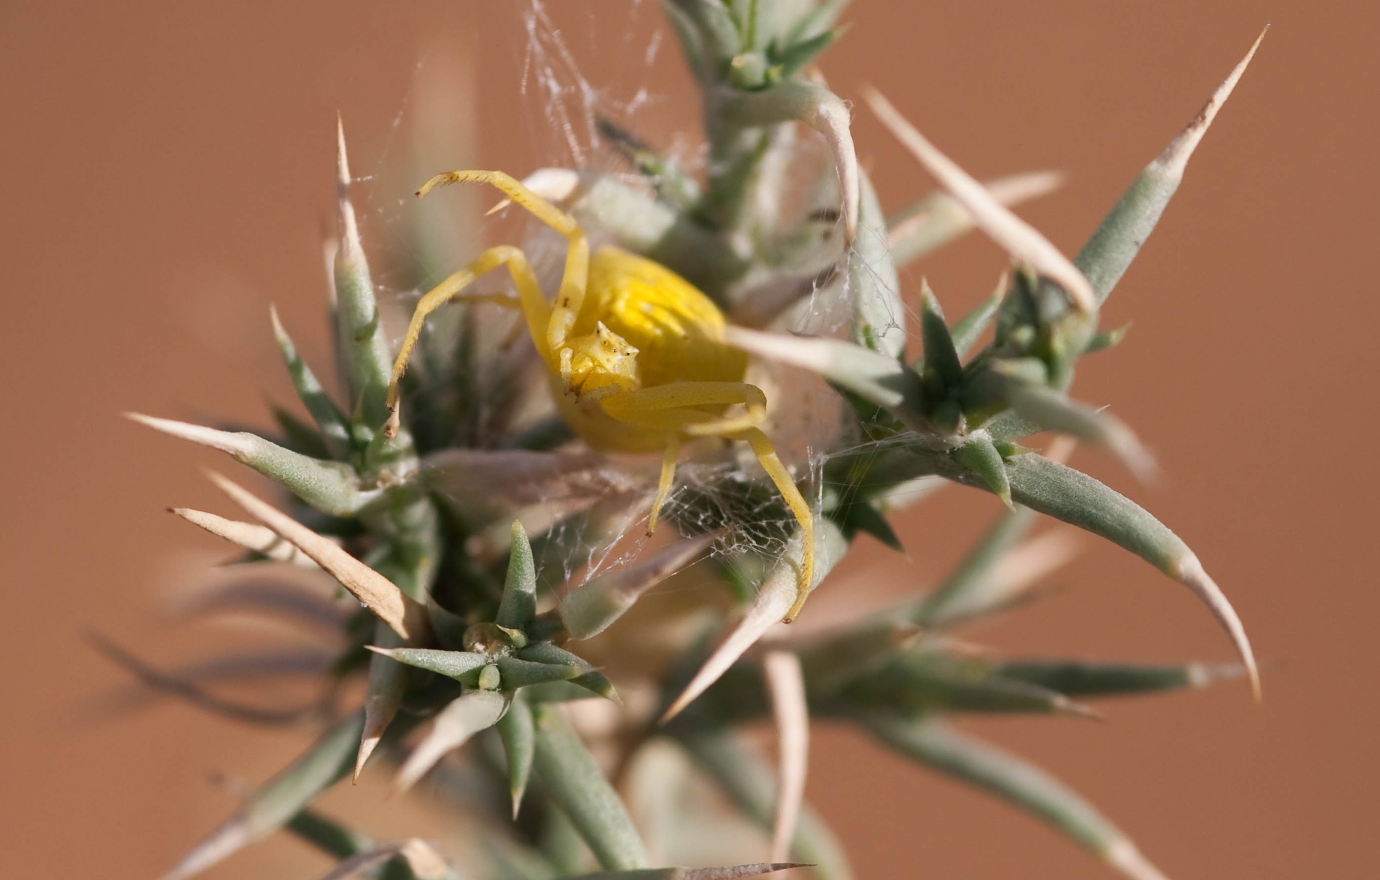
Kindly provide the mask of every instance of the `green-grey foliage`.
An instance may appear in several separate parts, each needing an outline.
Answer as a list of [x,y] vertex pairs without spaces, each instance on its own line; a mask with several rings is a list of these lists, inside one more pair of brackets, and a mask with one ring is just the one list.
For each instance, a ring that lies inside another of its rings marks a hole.
[[[1025,809],[1131,878],[1161,877],[1126,835],[1089,803],[1034,765],[964,735],[948,721],[969,713],[1097,715],[1082,699],[1189,688],[1245,675],[1259,691],[1254,658],[1237,614],[1184,540],[1130,497],[1071,467],[1033,435],[1049,430],[1104,449],[1143,476],[1150,462],[1126,424],[1068,394],[1082,356],[1120,343],[1125,330],[1099,327],[1099,309],[1163,214],[1192,152],[1246,64],[1240,65],[1201,114],[1139,175],[1072,262],[1002,206],[1052,189],[1055,176],[1037,172],[979,185],[920,136],[883,117],[942,185],[930,195],[878,191],[856,160],[848,98],[832,92],[812,66],[840,36],[841,0],[662,0],[700,96],[706,142],[702,168],[671,157],[661,135],[591,119],[625,169],[539,169],[527,184],[568,211],[592,236],[654,259],[700,287],[730,318],[724,344],[817,373],[841,399],[810,414],[837,428],[795,476],[814,509],[814,588],[862,533],[904,551],[886,515],[918,480],[945,481],[996,495],[995,520],[943,581],[876,615],[846,617],[789,643],[785,667],[763,662],[753,645],[791,606],[808,544],[762,473],[705,444],[690,447],[661,529],[680,533],[660,548],[636,548],[655,480],[644,465],[585,446],[552,408],[545,381],[482,308],[451,303],[425,329],[401,387],[400,430],[389,427],[390,319],[370,266],[390,257],[360,231],[342,132],[337,146],[338,228],[330,249],[339,392],[307,364],[275,312],[271,327],[307,420],[275,408],[276,438],[135,415],[152,428],[223,451],[278,483],[291,519],[216,478],[262,525],[179,508],[176,513],[244,549],[236,567],[257,585],[235,594],[242,606],[332,631],[336,653],[313,658],[324,696],[286,713],[215,697],[216,684],[266,673],[256,656],[163,674],[106,641],[100,647],[146,684],[232,718],[283,724],[322,721],[326,733],[262,786],[167,876],[185,878],[282,828],[367,876],[709,880],[753,876],[808,863],[820,879],[852,877],[843,846],[809,805],[777,831],[777,853],[742,852],[741,864],[707,869],[663,866],[661,847],[686,853],[723,820],[770,828],[786,811],[774,799],[805,771],[798,753],[771,767],[740,728],[773,715],[793,735],[790,709],[854,723],[901,754]],[[950,632],[1034,598],[1030,582],[1062,562],[1062,549],[1026,534],[1042,515],[1130,551],[1192,591],[1228,631],[1240,664],[1143,664],[974,652]],[[474,828],[473,860],[452,871],[416,840],[379,842],[318,812],[314,799],[352,771],[392,773],[396,790],[427,779],[439,809],[454,807]],[[952,323],[929,285],[905,286],[896,270],[974,228],[989,234],[1016,257],[995,292],[941,293],[978,304]],[[645,839],[629,779],[653,743],[726,795],[729,817],[677,788],[670,841]],[[455,267],[418,268],[438,252],[436,230],[418,229],[393,273],[436,278]],[[839,320],[832,337],[783,333],[818,314]],[[350,595],[337,602],[299,588],[335,578]],[[911,205],[888,220],[882,201]]]

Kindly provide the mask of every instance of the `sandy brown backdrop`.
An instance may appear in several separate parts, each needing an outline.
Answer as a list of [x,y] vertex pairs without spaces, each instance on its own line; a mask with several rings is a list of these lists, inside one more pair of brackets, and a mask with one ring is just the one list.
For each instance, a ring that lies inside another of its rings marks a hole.
[[[1084,452],[1079,462],[1137,495],[1193,544],[1237,605],[1270,672],[1262,709],[1240,687],[1107,705],[1110,722],[990,720],[969,727],[1038,759],[1101,804],[1173,878],[1373,878],[1380,855],[1377,841],[1375,495],[1376,327],[1374,244],[1377,226],[1375,4],[1363,2],[1057,3],[855,3],[852,29],[827,59],[832,86],[851,98],[864,81],[878,84],[947,151],[980,176],[1049,166],[1070,172],[1068,188],[1024,211],[1062,247],[1073,251],[1134,174],[1192,114],[1267,21],[1274,26],[1250,72],[1194,160],[1182,191],[1110,306],[1109,323],[1135,320],[1128,342],[1080,375],[1080,396],[1114,406],[1156,449],[1167,477],[1158,488],[1134,488],[1108,463]],[[265,422],[264,396],[287,399],[266,320],[271,301],[318,361],[325,355],[319,230],[331,207],[331,133],[337,108],[346,117],[359,175],[396,171],[418,59],[442,65],[450,53],[473,60],[476,116],[476,162],[520,173],[562,156],[542,114],[519,91],[524,45],[519,15],[502,3],[152,4],[5,3],[0,12],[0,264],[3,268],[4,485],[0,863],[6,876],[153,878],[230,807],[205,778],[212,769],[258,780],[298,749],[302,734],[241,728],[174,705],[100,725],[82,722],[77,705],[123,680],[80,639],[92,627],[168,659],[197,647],[162,624],[159,604],[178,576],[222,551],[162,511],[170,503],[221,509],[199,469],[227,463],[117,418],[120,410]],[[842,831],[862,877],[1100,878],[1106,869],[1029,819],[884,754],[846,731],[819,732],[809,794]],[[1125,553],[1089,542],[1062,595],[979,635],[1004,649],[1152,659],[1226,659],[1226,640],[1183,592]],[[891,562],[899,583],[931,579],[994,508],[988,499],[952,490],[943,522],[923,506],[899,525],[914,562]],[[972,238],[923,268],[945,302],[970,303],[987,290],[1003,258],[990,244]],[[853,131],[892,208],[930,185],[862,110]],[[225,864],[210,877],[316,877],[324,863],[292,842],[272,841]],[[572,36],[619,33],[627,17],[621,0],[570,1],[560,10]],[[376,783],[337,795],[339,809],[375,814],[382,834],[402,829],[409,805],[382,801]],[[387,248],[403,191],[383,192],[360,183],[375,246]],[[581,56],[587,77],[628,83],[623,43],[611,36]],[[680,61],[667,46],[652,91],[685,99]]]

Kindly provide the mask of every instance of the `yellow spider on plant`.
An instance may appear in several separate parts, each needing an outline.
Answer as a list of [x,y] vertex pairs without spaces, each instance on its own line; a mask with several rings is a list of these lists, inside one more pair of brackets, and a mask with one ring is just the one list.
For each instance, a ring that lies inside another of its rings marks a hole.
[[[760,427],[766,416],[766,397],[760,389],[744,382],[747,354],[724,343],[725,318],[715,304],[693,285],[660,264],[607,245],[590,256],[588,240],[577,222],[504,172],[468,170],[436,175],[416,193],[422,197],[436,187],[464,181],[489,183],[568,240],[566,263],[554,303],[547,301],[521,249],[506,245],[494,246],[424,295],[417,304],[392,372],[387,399],[390,415],[384,431],[392,437],[399,428],[399,383],[428,314],[457,298],[496,303],[522,311],[536,349],[547,365],[554,398],[574,431],[593,449],[628,452],[663,451],[663,465],[647,528],[650,533],[673,486],[675,468],[683,440],[711,436],[747,442],[801,526],[804,551],[795,600],[784,620],[793,621],[805,603],[813,577],[813,514]],[[506,263],[519,293],[517,298],[501,294],[463,294],[476,278]],[[724,416],[726,408],[739,403],[746,409],[741,415]]]

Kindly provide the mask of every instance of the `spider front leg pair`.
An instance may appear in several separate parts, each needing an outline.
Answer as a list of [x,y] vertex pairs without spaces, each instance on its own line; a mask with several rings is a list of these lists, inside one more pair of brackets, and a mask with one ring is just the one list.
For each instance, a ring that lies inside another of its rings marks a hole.
[[[523,252],[517,247],[502,245],[488,249],[466,267],[448,277],[419,300],[393,368],[387,395],[388,419],[384,429],[387,436],[394,437],[399,427],[399,383],[427,318],[432,311],[455,299],[492,302],[521,309],[536,347],[549,366],[553,361],[553,353],[563,346],[568,331],[583,301],[588,270],[588,244],[582,229],[572,218],[550,205],[507,174],[494,171],[456,171],[435,176],[418,190],[417,196],[422,197],[435,188],[462,181],[484,182],[494,186],[565,237],[568,242],[567,258],[555,309],[548,303]],[[506,263],[519,294],[516,303],[510,296],[465,293],[465,289],[478,277]]]
[[[806,600],[813,580],[813,514],[760,427],[766,416],[766,398],[760,389],[743,382],[747,355],[725,343],[725,319],[715,304],[693,285],[659,264],[612,247],[603,247],[591,258],[586,237],[576,221],[501,171],[457,171],[433,177],[417,194],[458,181],[488,182],[568,240],[564,271],[554,301],[547,302],[521,250],[510,246],[493,247],[422,297],[413,315],[392,373],[388,394],[389,418],[383,430],[390,436],[399,429],[398,385],[428,315],[446,302],[461,299],[492,302],[521,311],[537,352],[547,365],[556,402],[573,429],[593,449],[631,452],[663,451],[663,466],[649,525],[653,527],[670,492],[682,441],[708,435],[747,442],[801,526],[804,548],[795,601],[785,619],[794,619]],[[508,266],[519,296],[467,293],[466,288],[479,276],[502,265]],[[725,416],[725,409],[743,404],[742,415]]]

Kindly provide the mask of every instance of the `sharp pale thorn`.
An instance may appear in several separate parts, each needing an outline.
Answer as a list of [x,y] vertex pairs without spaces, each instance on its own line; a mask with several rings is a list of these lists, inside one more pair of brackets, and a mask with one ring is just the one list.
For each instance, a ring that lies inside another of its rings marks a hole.
[[364,705],[365,719],[351,784],[356,784],[368,760],[379,743],[384,732],[396,715],[398,708],[397,701],[371,695],[366,698]]
[[225,518],[206,512],[185,508],[170,508],[171,512],[209,532],[239,546],[253,551],[273,560],[315,569],[320,567],[294,545],[265,526]]
[[738,624],[713,653],[660,719],[661,724],[666,724],[723,675],[770,628],[780,622],[797,597],[793,569],[790,578],[770,578]]
[[1229,634],[1248,675],[1254,699],[1258,703],[1263,699],[1258,667],[1248,638],[1243,625],[1230,603],[1211,577],[1207,574],[1198,558],[1191,553],[1177,561],[1173,575],[1178,579],[1206,604],[1223,629]]
[[195,847],[168,872],[160,880],[184,880],[198,874],[216,864],[253,841],[248,822],[242,814],[237,814]]
[[979,182],[970,176],[926,139],[878,91],[868,88],[863,94],[876,115],[902,144],[972,216],[974,223],[1018,259],[1028,264],[1032,269],[1062,286],[1076,307],[1086,312],[1096,309],[1096,300],[1088,279],[1039,232],[1005,207]]
[[1104,441],[1111,452],[1139,481],[1145,484],[1153,484],[1159,476],[1158,465],[1152,453],[1146,448],[1132,429],[1120,420],[1103,413]]
[[1055,436],[1044,451],[1043,456],[1050,461],[1066,465],[1077,445],[1077,439],[1066,435]]
[[397,795],[408,791],[450,750],[459,746],[463,741],[434,731],[429,734],[415,747],[401,767],[391,787],[391,794]]
[[[668,869],[665,875],[665,880],[734,880],[798,868],[816,866],[808,863],[796,863],[781,862],[777,863],[761,863],[709,868],[682,868]],[[662,872],[653,872],[660,876]]]
[[984,184],[988,191],[998,202],[1008,207],[1041,197],[1057,190],[1065,184],[1066,176],[1063,172],[1055,170],[1042,170],[1005,176],[988,181]]
[[436,716],[431,729],[407,758],[395,779],[392,790],[395,795],[409,789],[449,752],[461,746],[479,731],[495,724],[507,708],[507,698],[497,692],[481,690],[468,693],[454,700]]
[[1247,53],[1213,94],[1190,123],[1168,146],[1152,164],[1175,176],[1181,176],[1191,156],[1245,71],[1269,29],[1267,24]]
[[153,417],[128,411],[125,416],[134,421],[164,433],[227,453],[243,461],[251,457],[255,451],[254,438],[252,434],[230,432],[173,420]]
[[1115,868],[1134,880],[1169,880],[1162,872],[1145,858],[1131,840],[1122,838],[1113,843],[1103,854],[1106,861]]
[[399,843],[389,843],[379,845],[341,861],[319,880],[340,880],[361,875],[370,868],[374,868],[395,857],[401,857],[410,869],[410,875],[422,880],[441,880],[451,874],[445,860],[428,844],[418,838],[412,838]]
[[1106,721],[1106,716],[1099,711],[1087,705],[1059,695],[1052,700],[1051,704],[1058,714],[1066,715],[1083,719],[1104,722]]
[[1080,532],[1072,528],[1059,528],[1026,540],[1005,554],[993,567],[988,577],[991,582],[1002,584],[1004,595],[1013,596],[1023,592],[1053,572],[1065,566],[1075,558],[1081,545]]
[[[1003,205],[1010,207],[1048,194],[1063,186],[1066,177],[1061,171],[1043,170],[1012,175],[985,181],[983,184],[994,198]],[[936,201],[930,209],[919,212],[889,227],[887,231],[888,246],[893,246],[934,220],[936,212],[940,210],[940,204]],[[945,200],[966,214],[966,210],[946,193],[941,192],[934,195]],[[963,229],[970,228],[971,222],[964,225]]]
[[439,880],[449,874],[449,869],[444,859],[426,842],[417,838],[410,838],[404,842],[401,848],[401,854],[407,862],[413,873],[420,880]]
[[281,343],[288,339],[288,335],[277,311],[275,303],[270,303],[270,316],[275,338]]
[[212,481],[249,513],[296,546],[328,572],[358,600],[369,608],[404,639],[421,638],[427,630],[425,608],[407,597],[396,585],[328,539],[318,534],[245,490],[220,474],[209,472]]
[[349,170],[345,137],[343,131],[343,119],[337,112],[337,176],[338,198],[345,198],[345,191],[353,181]]
[[348,163],[345,139],[343,132],[343,123],[338,114],[337,121],[337,197],[339,244],[338,257],[346,259],[355,259],[362,254],[362,248],[356,215],[349,197],[349,187],[352,181]]
[[338,298],[334,275],[335,262],[339,249],[338,243],[328,234],[323,233],[322,256],[324,265],[329,308],[333,313],[337,306]]
[[770,858],[773,862],[782,862],[788,857],[803,802],[808,763],[809,718],[804,680],[800,660],[793,652],[773,650],[764,655],[763,667],[770,694],[779,741],[778,749],[780,782],[776,803]]
[[861,193],[858,163],[854,144],[849,129],[850,121],[847,106],[837,100],[818,103],[814,115],[807,123],[824,137],[833,156],[838,175],[845,227],[845,246],[853,241],[857,233],[859,220]]

